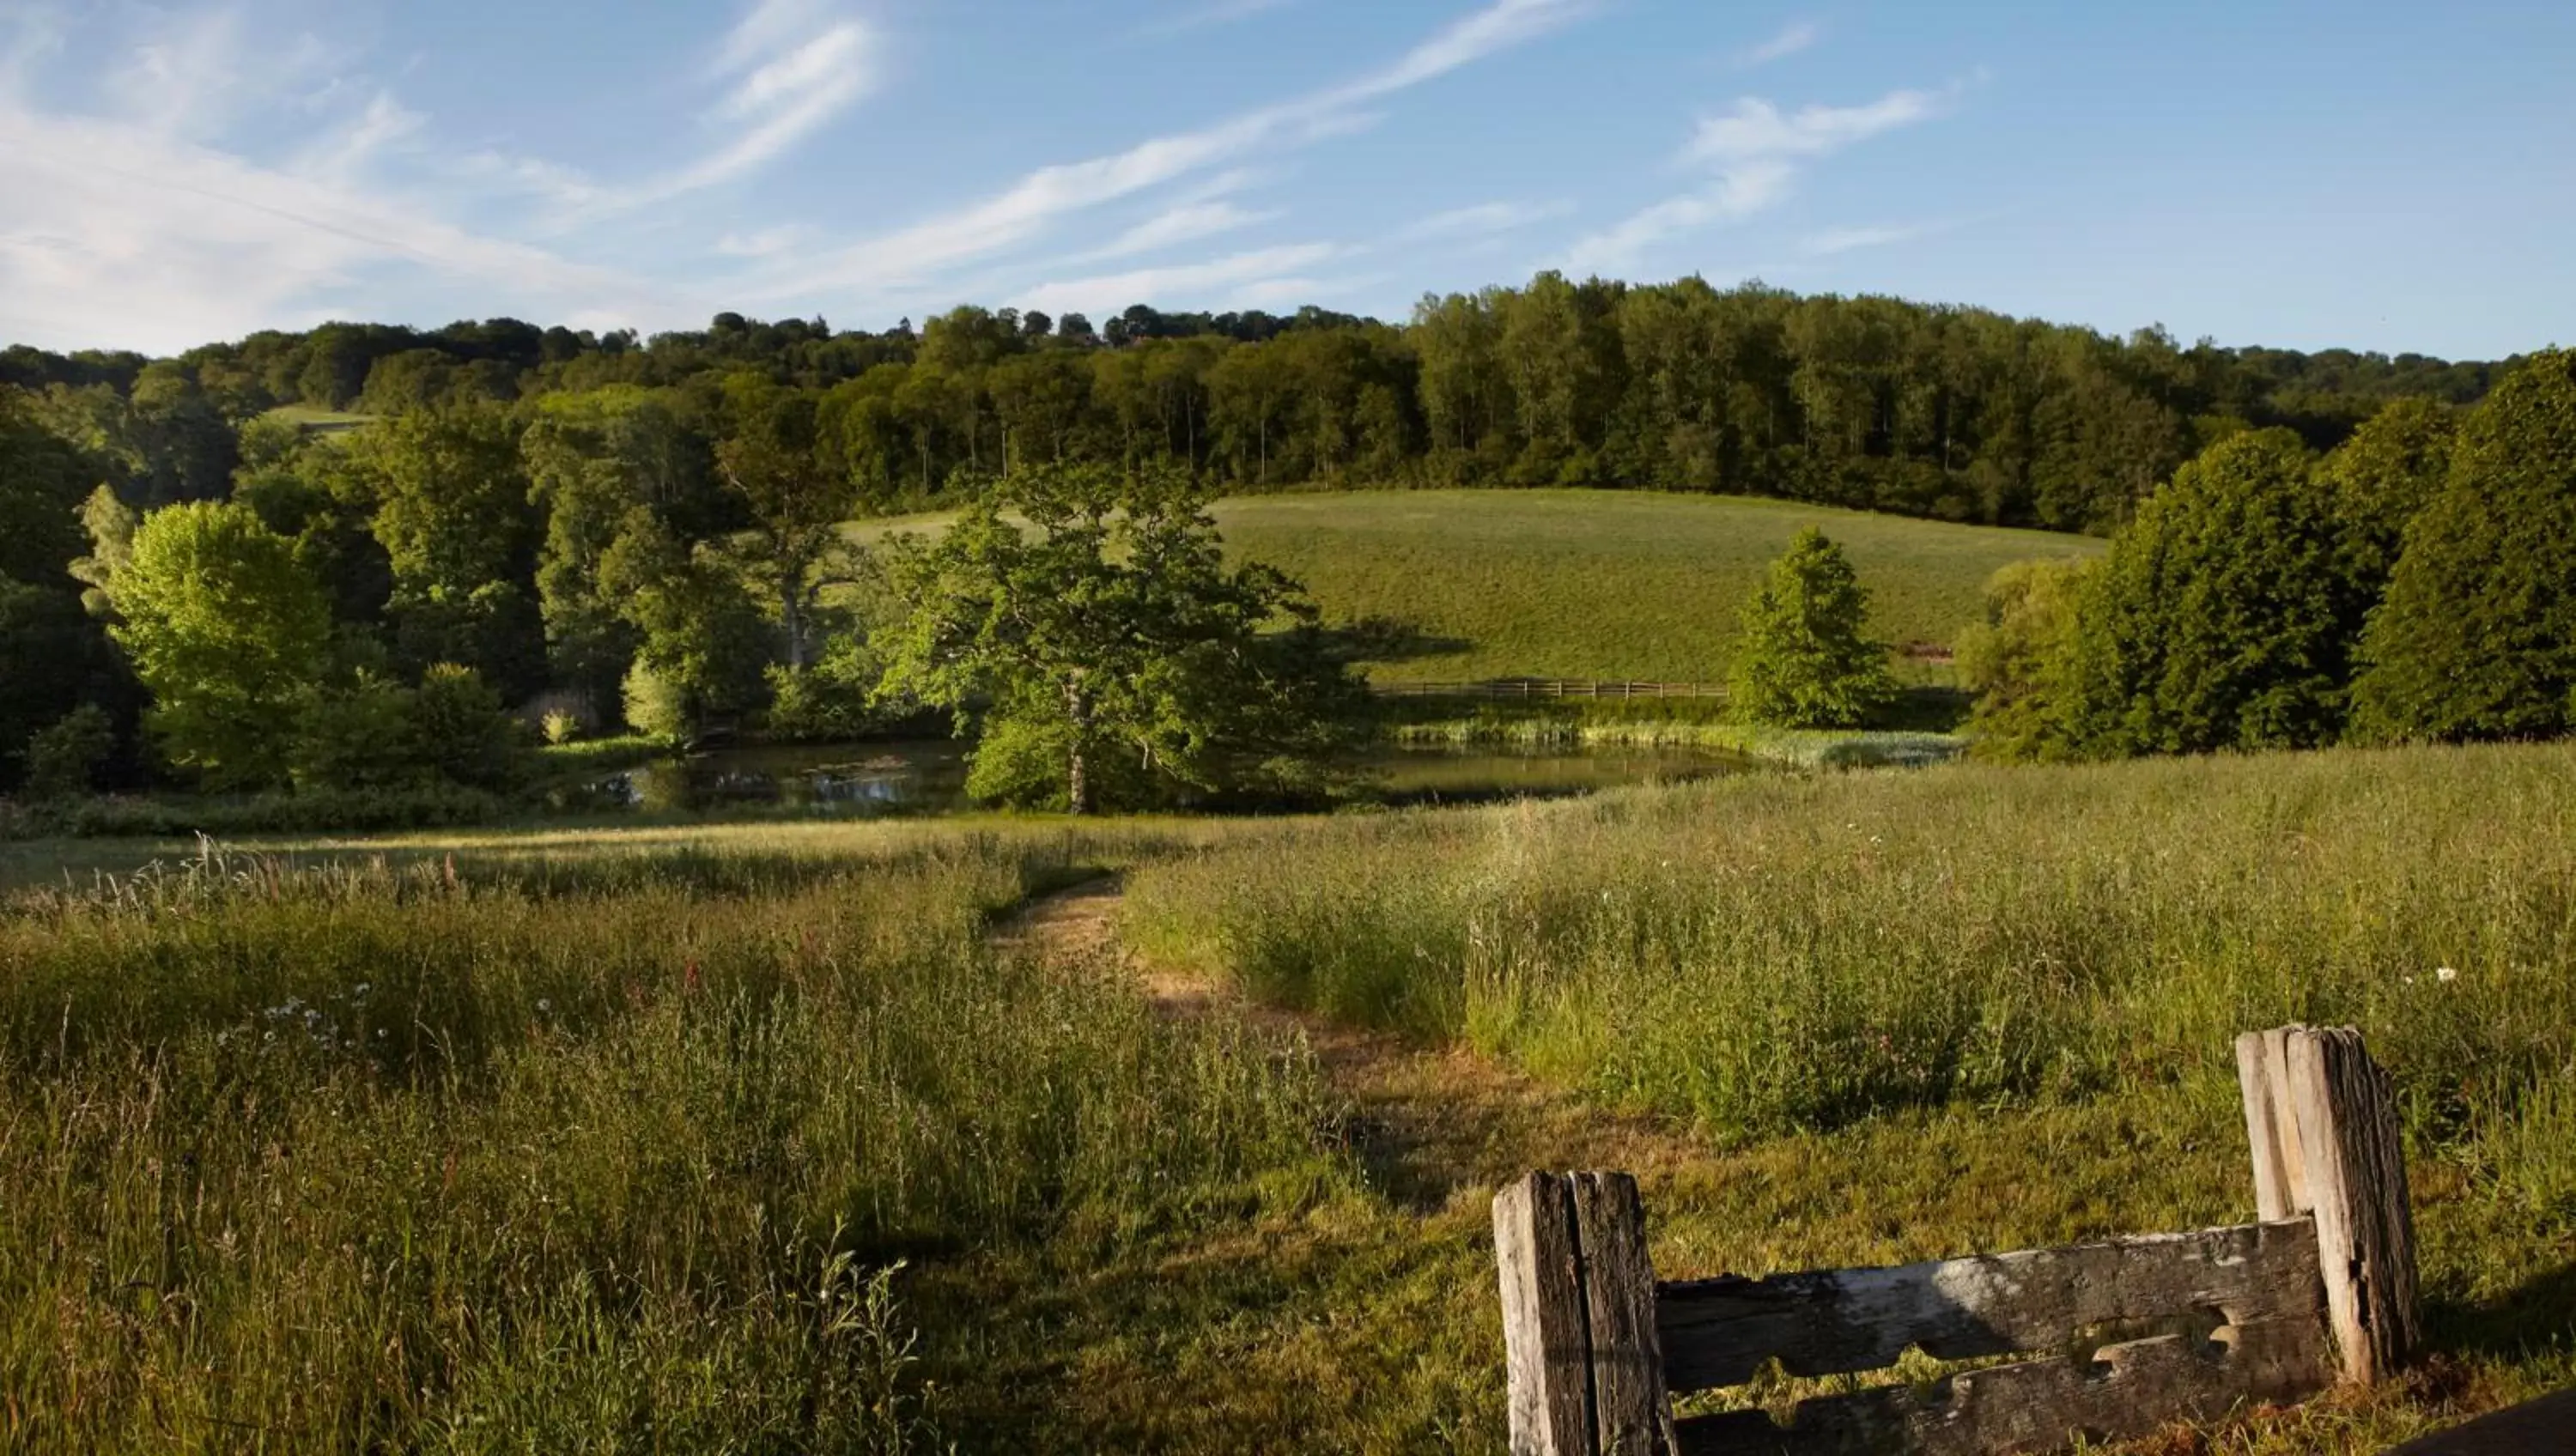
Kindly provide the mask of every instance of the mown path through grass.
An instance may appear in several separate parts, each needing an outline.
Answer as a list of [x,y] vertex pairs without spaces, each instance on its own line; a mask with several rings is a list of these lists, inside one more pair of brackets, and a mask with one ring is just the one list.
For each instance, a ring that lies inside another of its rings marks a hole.
[[995,927],[996,942],[1069,963],[1114,960],[1166,1016],[1231,1016],[1267,1030],[1304,1039],[1332,1091],[1347,1104],[1345,1133],[1379,1193],[1398,1208],[1429,1215],[1465,1196],[1481,1204],[1498,1185],[1534,1169],[1604,1168],[1649,1173],[1709,1162],[1713,1153],[1705,1145],[1647,1118],[1616,1114],[1461,1047],[1423,1047],[1394,1035],[1256,1002],[1205,975],[1151,960],[1126,946],[1117,927],[1125,889],[1121,877],[1107,874],[1032,900]]

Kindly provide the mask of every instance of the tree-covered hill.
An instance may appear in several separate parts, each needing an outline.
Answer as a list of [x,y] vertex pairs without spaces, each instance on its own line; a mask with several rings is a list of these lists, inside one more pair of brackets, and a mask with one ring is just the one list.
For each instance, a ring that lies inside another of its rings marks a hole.
[[2497,366],[2396,355],[2183,345],[2157,329],[2115,339],[2089,330],[1882,297],[1801,296],[1757,285],[1721,291],[1695,279],[1644,286],[1542,274],[1523,287],[1426,298],[1400,327],[1307,307],[1293,315],[1164,313],[1139,304],[1107,322],[971,307],[878,333],[721,314],[703,331],[598,334],[500,319],[429,330],[350,322],[207,345],[167,361],[126,354],[0,350],[0,383],[37,393],[58,428],[104,454],[147,501],[221,495],[231,466],[230,428],[283,404],[384,415],[446,402],[500,404],[619,386],[677,392],[681,414],[710,431],[721,380],[744,371],[821,396],[825,452],[862,498],[883,502],[936,497],[953,471],[1035,459],[1172,457],[1242,490],[1308,483],[1629,486],[1775,496],[1982,523],[2103,532],[2203,444],[2237,427],[2285,425],[2327,449],[2387,399],[2421,395],[2461,404],[2483,397]]
[[[342,323],[200,347],[176,359],[0,350],[0,651],[0,788],[148,783],[175,767],[202,785],[394,788],[496,781],[501,707],[684,740],[711,724],[831,737],[865,726],[885,701],[847,521],[951,506],[993,478],[1168,479],[1199,495],[1270,496],[1278,506],[1225,513],[1236,555],[1284,566],[1341,619],[1392,618],[1423,650],[1376,664],[1385,678],[1536,674],[1705,680],[1722,675],[1750,574],[1826,507],[1880,512],[1835,527],[1878,598],[1881,636],[1939,642],[1978,608],[1974,585],[2006,561],[2084,552],[2014,530],[2116,531],[2189,460],[2260,437],[2268,460],[2338,446],[2397,398],[2434,420],[2485,394],[2504,366],[2190,345],[2151,330],[2124,339],[1971,309],[1680,282],[1646,287],[1541,274],[1524,287],[1425,299],[1402,326],[1328,313],[1177,315],[1139,306],[1107,322],[969,307],[877,334],[720,314],[704,332],[599,335],[502,319],[432,330]],[[2369,576],[2397,557],[2401,493],[2352,486],[2336,498],[2370,505]],[[2398,428],[2345,462],[2355,483],[2428,470]],[[1379,492],[1377,505],[1291,504],[1314,488]],[[1524,487],[1514,498],[1384,494],[1389,489]]]

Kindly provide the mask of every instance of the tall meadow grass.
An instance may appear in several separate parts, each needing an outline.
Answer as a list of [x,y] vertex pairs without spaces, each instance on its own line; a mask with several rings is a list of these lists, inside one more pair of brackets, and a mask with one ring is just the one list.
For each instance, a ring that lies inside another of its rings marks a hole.
[[1303,1058],[1228,1027],[1168,1024],[1110,977],[994,954],[982,918],[1052,870],[1026,844],[956,836],[855,862],[699,854],[458,867],[453,860],[308,868],[208,854],[185,868],[16,899],[0,925],[0,1448],[37,1450],[933,1450],[897,1265],[959,1249],[1117,1247],[1162,1227],[1254,1207],[1334,1171],[1313,1149],[1319,1099]]
[[2576,749],[2554,746],[2203,760],[2060,769],[1981,769],[1745,778],[1472,813],[1391,815],[1285,828],[1265,842],[1208,849],[1142,876],[1131,897],[1135,927],[1166,954],[1208,959],[1264,997],[1439,1038],[1462,1039],[1625,1103],[1660,1109],[1732,1138],[1835,1125],[1906,1106],[2084,1095],[2226,1073],[2235,1032],[2284,1022],[2357,1023],[2400,1076],[2419,1126],[2436,1129],[2567,1080],[2576,1066]]

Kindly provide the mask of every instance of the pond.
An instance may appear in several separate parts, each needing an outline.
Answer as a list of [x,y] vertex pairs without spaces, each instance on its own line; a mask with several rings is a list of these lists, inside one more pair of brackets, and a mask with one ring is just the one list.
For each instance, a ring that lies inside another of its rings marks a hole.
[[[651,812],[688,812],[759,806],[850,816],[943,814],[967,809],[965,747],[951,740],[728,749],[639,765],[592,781],[590,806]],[[1738,757],[1688,748],[1609,747],[1589,749],[1478,745],[1381,747],[1355,759],[1377,798],[1390,803],[1469,802],[1532,796],[1557,796],[1650,782],[1669,782],[1749,771],[1753,763]]]

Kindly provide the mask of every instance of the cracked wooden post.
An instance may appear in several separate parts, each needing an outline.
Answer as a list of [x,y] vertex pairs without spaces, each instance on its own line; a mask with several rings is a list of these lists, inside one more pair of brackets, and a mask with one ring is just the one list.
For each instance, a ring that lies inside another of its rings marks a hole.
[[2259,1219],[2275,1223],[2310,1213],[2311,1207],[2306,1195],[2303,1164],[2289,1084],[2287,1040],[2298,1026],[2240,1034],[2235,1043],[2241,1094],[2253,1165]]
[[1531,1174],[1500,1191],[1493,1204],[1497,1264],[1506,1345],[1510,1440],[1512,1456],[1671,1456],[1675,1443],[1655,1314],[1656,1286],[1646,1247],[1642,1206],[1633,1178],[1621,1173]]
[[2369,1056],[2356,1029],[2290,1027],[2240,1036],[2237,1045],[2240,1081],[2255,1170],[2259,1212],[2266,1221],[2313,1214],[2329,1319],[2345,1382],[2366,1384],[2388,1377],[2408,1358],[2419,1338],[2416,1257],[2397,1112],[2389,1077]]

